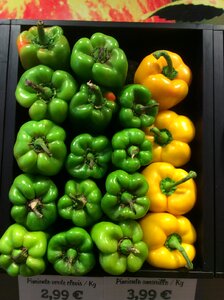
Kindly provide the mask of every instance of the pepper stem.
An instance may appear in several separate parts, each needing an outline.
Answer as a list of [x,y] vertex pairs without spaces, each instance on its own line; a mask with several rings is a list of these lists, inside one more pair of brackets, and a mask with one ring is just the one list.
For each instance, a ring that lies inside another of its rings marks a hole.
[[25,85],[30,87],[35,91],[40,94],[41,94],[42,98],[46,100],[47,99],[51,98],[53,95],[52,91],[49,87],[45,87],[39,84],[37,84],[32,81],[28,79],[25,80]]
[[40,21],[37,22],[37,28],[38,36],[39,44],[44,46],[48,44],[48,40],[44,30],[44,22],[40,20]]
[[150,105],[145,105],[145,106],[141,104],[136,104],[135,108],[135,112],[138,114],[146,114],[148,110],[152,109],[159,106],[159,104],[158,103],[154,103]]
[[101,108],[103,103],[104,98],[101,91],[100,87],[94,84],[90,81],[86,83],[88,84],[87,85],[92,93],[93,93],[95,97],[94,96],[94,101],[92,101],[96,109],[97,108]]
[[41,205],[42,204],[40,200],[41,199],[34,199],[30,201],[28,205],[33,212],[34,212],[37,217],[42,218],[43,216],[43,214],[41,214],[37,207]]
[[76,209],[81,209],[86,206],[87,201],[86,197],[83,195],[74,195],[70,193],[69,196],[74,202],[74,205]]
[[153,56],[157,59],[159,59],[161,56],[164,57],[167,63],[167,66],[164,67],[162,71],[163,75],[172,80],[177,76],[178,72],[174,69],[171,57],[170,56],[167,51],[162,50],[158,50],[153,53]]
[[165,129],[161,129],[161,130],[156,127],[152,127],[150,130],[154,135],[155,142],[159,145],[162,146],[169,144],[173,139],[172,135],[169,130]]
[[129,147],[127,153],[128,151],[128,154],[132,157],[130,158],[134,158],[139,152],[139,147],[138,147],[134,145],[133,145]]
[[126,256],[127,256],[131,253],[138,254],[139,252],[139,250],[135,248],[132,242],[129,238],[124,238],[120,240],[118,246],[118,251],[122,254]]
[[195,171],[190,171],[187,176],[175,182],[171,183],[168,184],[168,189],[172,189],[173,187],[177,187],[176,186],[181,184],[189,180],[189,179],[196,178],[197,174]]
[[24,264],[25,263],[28,256],[28,252],[27,248],[23,247],[22,248],[15,251],[18,253],[13,253],[13,254],[12,258],[15,263],[19,265],[22,264]]
[[193,268],[193,264],[190,260],[184,248],[181,244],[181,238],[178,234],[174,233],[169,236],[168,237],[165,243],[165,245],[168,249],[173,250],[178,250],[182,255],[186,261],[188,270],[192,270]]
[[53,156],[52,155],[45,142],[43,138],[39,137],[40,138],[36,138],[33,143],[34,149],[37,151],[41,149],[42,150],[49,156]]

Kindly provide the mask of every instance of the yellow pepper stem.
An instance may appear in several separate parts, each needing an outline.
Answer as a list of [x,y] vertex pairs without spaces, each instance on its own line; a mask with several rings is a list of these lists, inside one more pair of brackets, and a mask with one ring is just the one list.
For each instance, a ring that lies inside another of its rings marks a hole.
[[38,21],[37,24],[38,39],[38,43],[43,46],[47,45],[48,44],[48,40],[46,34],[45,36],[44,25],[43,21]]
[[174,233],[174,234],[169,235],[166,241],[165,245],[168,249],[172,251],[173,250],[178,250],[182,255],[186,261],[187,263],[187,268],[190,270],[194,269],[193,268],[193,264],[190,260],[185,250],[181,244],[181,238],[178,234]]
[[187,176],[177,181],[175,181],[168,177],[161,180],[160,184],[160,188],[163,194],[170,195],[175,192],[177,186],[187,181],[196,177],[197,175],[198,174],[194,171],[190,171]]
[[157,50],[159,51],[155,51],[153,54],[156,59],[159,59],[160,57],[164,57],[167,63],[167,66],[164,67],[162,71],[163,75],[172,80],[176,77],[178,73],[173,67],[172,59],[171,58],[167,51],[161,50]]
[[169,130],[165,129],[165,128],[160,130],[156,127],[152,127],[150,130],[154,135],[155,142],[159,145],[162,146],[164,146],[170,143],[173,139],[172,135]]

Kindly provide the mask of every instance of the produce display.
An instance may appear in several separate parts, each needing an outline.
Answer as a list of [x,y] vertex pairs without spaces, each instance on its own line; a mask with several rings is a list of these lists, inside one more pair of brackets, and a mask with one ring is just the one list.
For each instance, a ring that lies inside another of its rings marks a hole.
[[197,198],[196,170],[188,169],[192,153],[190,144],[194,139],[196,132],[195,127],[189,116],[175,111],[175,107],[187,98],[192,78],[191,70],[184,62],[184,57],[169,50],[159,49],[141,59],[133,72],[128,56],[113,36],[98,32],[79,38],[71,45],[59,26],[45,27],[42,21],[19,34],[17,40],[17,47],[22,71],[15,90],[15,100],[26,116],[26,121],[18,128],[12,154],[18,171],[9,189],[12,223],[0,238],[0,267],[10,276],[30,276],[47,273],[49,268],[61,275],[83,276],[99,268],[105,273],[111,275],[133,274],[146,268],[171,269],[194,269],[193,262],[197,254],[195,245],[197,234],[192,221],[186,215],[194,208]]

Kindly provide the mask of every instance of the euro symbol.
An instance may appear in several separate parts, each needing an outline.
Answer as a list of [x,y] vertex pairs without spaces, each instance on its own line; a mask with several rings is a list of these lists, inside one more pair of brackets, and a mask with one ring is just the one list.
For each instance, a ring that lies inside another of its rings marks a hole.
[[72,293],[74,294],[72,294],[74,298],[74,299],[79,300],[83,299],[83,291],[78,290],[74,292]]
[[172,291],[170,290],[163,290],[165,291],[161,292],[160,296],[164,299],[169,300],[167,299],[171,299],[171,297]]

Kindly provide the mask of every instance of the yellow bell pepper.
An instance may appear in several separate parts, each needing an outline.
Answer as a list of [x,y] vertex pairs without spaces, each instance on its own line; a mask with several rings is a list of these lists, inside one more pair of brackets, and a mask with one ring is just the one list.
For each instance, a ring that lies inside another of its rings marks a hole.
[[148,245],[149,251],[147,260],[149,264],[155,267],[167,269],[177,269],[185,266],[189,269],[193,269],[193,264],[192,262],[196,254],[196,250],[193,244],[195,243],[196,239],[196,231],[189,219],[184,216],[179,216],[177,217],[171,214],[167,213],[149,213],[140,220],[139,221],[143,231],[143,238],[144,242]]
[[159,112],[152,127],[145,128],[146,138],[150,140],[152,144],[153,157],[152,162],[168,162],[172,164],[176,167],[180,167],[186,164],[190,160],[191,156],[191,149],[189,144],[193,139],[195,135],[195,127],[192,121],[187,117],[183,115],[179,115],[173,111],[169,110],[165,110]]
[[168,212],[174,215],[181,215],[185,214],[191,210],[194,206],[196,201],[196,196],[197,192],[196,185],[194,179],[192,179],[196,177],[196,172],[192,171],[188,173],[183,169],[179,168],[175,168],[172,164],[164,162],[156,162],[149,165],[143,169],[142,173],[145,177],[149,185],[147,195],[150,200],[150,212]]
[[169,109],[177,104],[183,100],[187,96],[192,78],[192,73],[189,67],[185,64],[180,56],[176,53],[166,50],[158,50],[143,58],[138,67],[134,75],[134,83],[141,84],[149,89],[152,95],[152,98],[159,103],[159,109],[162,110]]

